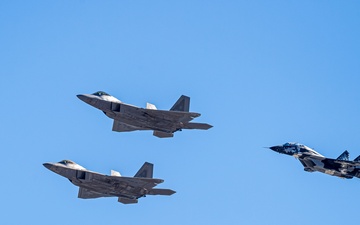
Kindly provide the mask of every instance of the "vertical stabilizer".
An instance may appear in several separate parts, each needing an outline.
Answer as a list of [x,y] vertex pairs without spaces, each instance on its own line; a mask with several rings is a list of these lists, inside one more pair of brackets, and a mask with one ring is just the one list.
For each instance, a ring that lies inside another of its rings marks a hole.
[[349,161],[349,153],[346,149],[337,159],[338,160],[344,160]]
[[353,160],[356,162],[360,162],[360,155]]
[[153,164],[147,162],[146,161],[143,165],[135,175],[134,177],[153,178]]
[[170,110],[171,111],[178,111],[189,112],[190,101],[190,97],[183,95],[182,95],[172,107]]

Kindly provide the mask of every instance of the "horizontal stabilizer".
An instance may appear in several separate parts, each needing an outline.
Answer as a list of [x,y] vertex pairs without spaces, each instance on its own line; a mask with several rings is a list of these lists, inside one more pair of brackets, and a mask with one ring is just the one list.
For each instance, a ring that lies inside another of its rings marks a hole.
[[138,199],[132,199],[123,197],[119,197],[118,200],[118,202],[120,202],[124,204],[131,204],[138,203]]
[[121,175],[118,171],[112,170],[111,171],[111,176],[119,176],[120,178]]
[[338,160],[342,160],[349,161],[349,153],[346,149],[337,159]]
[[174,133],[170,133],[158,131],[154,131],[153,134],[155,136],[161,138],[166,138],[175,136],[172,134]]
[[356,162],[360,162],[360,155],[353,160]]
[[214,126],[204,123],[187,123],[186,125],[185,123],[183,128],[186,129],[199,129],[206,130],[211,128]]
[[109,197],[111,196],[103,194],[93,191],[89,190],[85,188],[80,187],[79,190],[78,194],[78,198],[87,199],[103,197]]
[[176,193],[176,192],[170,189],[151,189],[148,193],[148,195],[171,195],[175,193]]
[[183,95],[182,95],[172,107],[170,110],[171,111],[178,111],[189,112],[190,101],[190,97]]
[[134,177],[138,177],[151,178],[153,177],[153,164],[147,162],[146,161],[143,165],[135,175]]
[[146,109],[150,109],[157,110],[156,106],[150,103],[146,103]]

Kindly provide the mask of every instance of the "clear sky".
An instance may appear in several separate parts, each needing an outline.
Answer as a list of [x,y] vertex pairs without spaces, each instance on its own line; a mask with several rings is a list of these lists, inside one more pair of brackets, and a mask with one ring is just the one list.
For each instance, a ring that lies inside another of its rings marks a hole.
[[[125,224],[129,225],[148,224],[164,225],[201,224],[349,224],[357,221],[360,184],[360,179],[345,180],[319,173],[305,173],[301,164],[293,158],[262,148],[291,141],[299,142],[314,148],[323,155],[335,158],[347,148],[352,159],[360,154],[360,1],[307,0],[301,1],[131,1],[125,0],[91,1],[29,1],[1,0],[0,5],[0,87],[2,92],[0,125],[1,173],[1,224]],[[111,132],[112,121],[101,112],[79,100],[77,94],[92,93],[101,89],[127,103],[144,107],[147,101],[162,109],[169,109],[181,94],[191,96],[190,110],[203,114],[194,121],[211,123],[214,127],[208,131],[188,130],[176,133],[173,139],[161,139],[154,137],[150,131],[126,133]],[[155,163],[154,176],[166,180],[158,188],[171,188],[178,192],[172,196],[150,196],[140,199],[137,205],[125,205],[118,203],[116,198],[85,200],[77,198],[78,188],[62,177],[44,168],[41,163],[58,161],[68,158],[91,170],[107,174],[113,169],[132,177],[145,161]]]

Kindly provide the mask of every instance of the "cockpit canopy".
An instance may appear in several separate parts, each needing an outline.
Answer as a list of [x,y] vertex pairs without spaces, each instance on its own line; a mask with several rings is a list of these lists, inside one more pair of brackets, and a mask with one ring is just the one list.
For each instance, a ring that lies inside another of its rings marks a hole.
[[292,142],[288,142],[283,145],[284,147],[288,147],[296,145],[296,143]]
[[296,150],[302,152],[307,152],[312,154],[315,155],[319,156],[324,157],[324,156],[320,154],[313,149],[309,147],[299,143],[292,142],[288,142],[283,145],[284,148],[294,149],[294,146]]
[[64,165],[73,164],[75,165],[77,163],[72,162],[74,161],[68,160],[63,160],[59,162],[57,162]]
[[110,95],[103,91],[99,91],[92,94],[93,95],[98,97],[96,98],[110,102],[121,103],[121,101],[114,97]]
[[69,168],[81,170],[86,170],[85,168],[70,160],[63,160],[59,162],[58,163],[63,165]]
[[101,91],[98,91],[98,92],[93,93],[93,95],[100,96],[111,96],[105,92]]
[[298,143],[292,142],[288,142],[286,143],[282,146],[287,147],[296,146],[300,147],[304,147],[304,145]]

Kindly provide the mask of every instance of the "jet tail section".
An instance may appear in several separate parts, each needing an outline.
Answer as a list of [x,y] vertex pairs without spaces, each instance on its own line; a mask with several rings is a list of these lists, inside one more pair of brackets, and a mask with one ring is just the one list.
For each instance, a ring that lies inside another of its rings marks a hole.
[[346,149],[337,159],[338,160],[344,160],[349,161],[349,153]]
[[356,162],[360,162],[360,155],[353,160]]
[[135,175],[134,177],[140,177],[149,178],[153,178],[153,164],[147,162],[146,161],[143,165]]
[[176,192],[170,189],[151,189],[148,193],[148,195],[171,195],[175,193],[176,193]]
[[172,107],[170,110],[171,111],[178,111],[189,112],[190,101],[190,97],[183,95],[182,95]]

